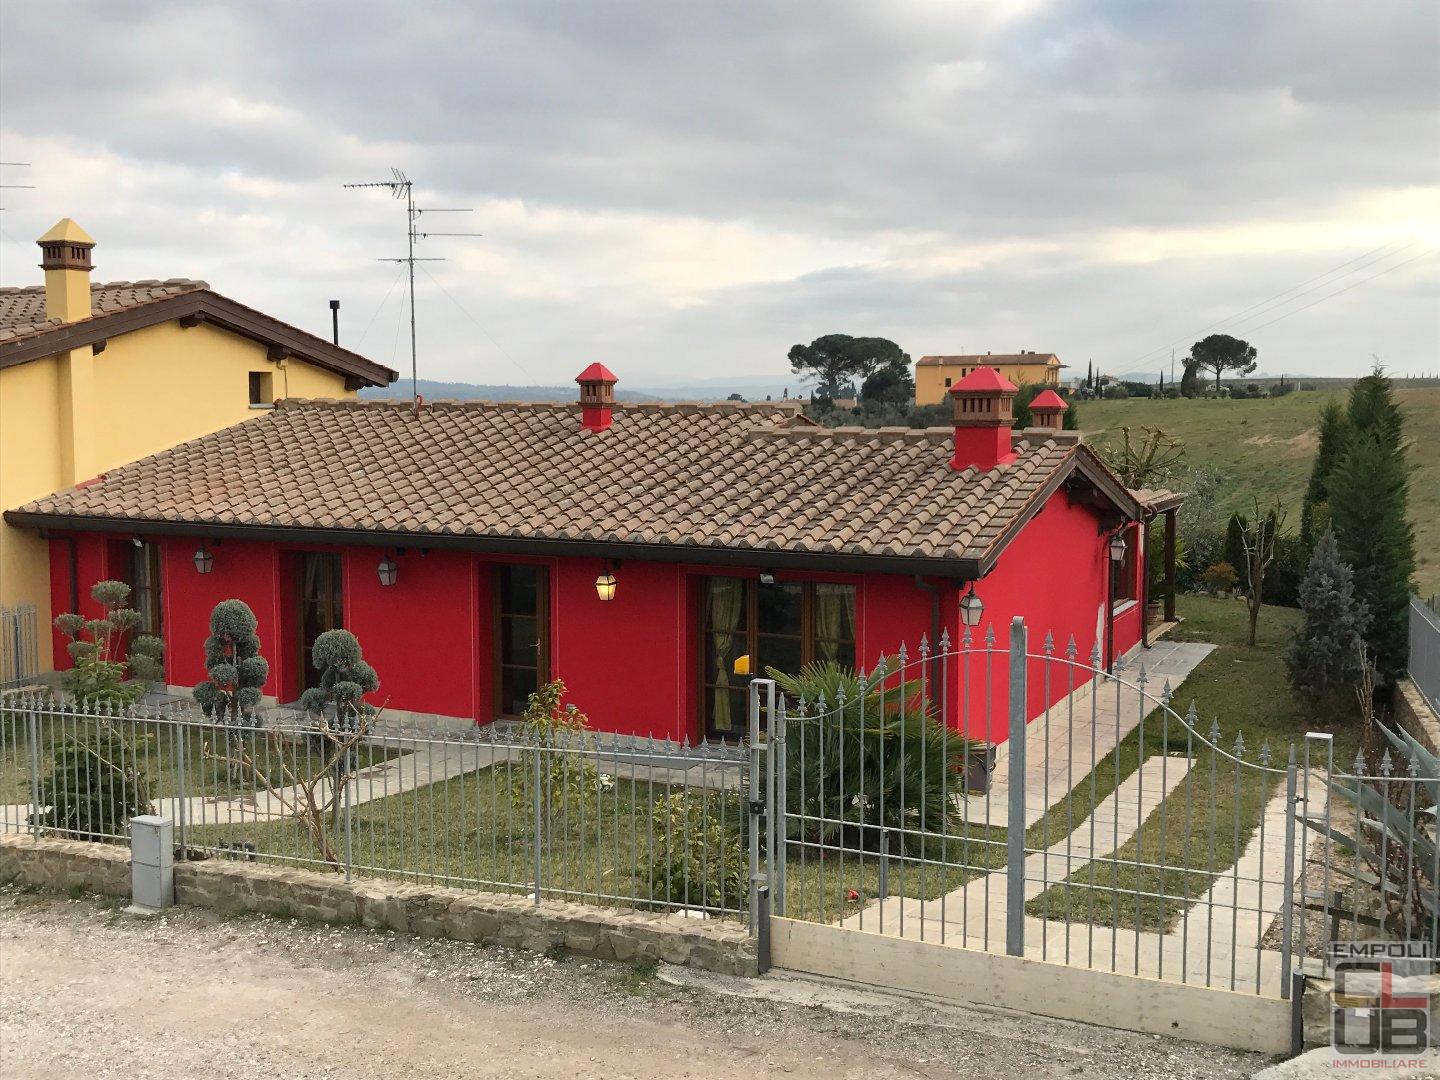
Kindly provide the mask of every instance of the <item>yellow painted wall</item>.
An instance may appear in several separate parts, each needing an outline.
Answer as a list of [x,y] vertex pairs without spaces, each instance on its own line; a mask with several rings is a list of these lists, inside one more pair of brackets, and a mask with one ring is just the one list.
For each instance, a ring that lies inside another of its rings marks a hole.
[[203,322],[187,330],[174,320],[111,339],[106,350],[94,358],[94,393],[105,420],[99,424],[95,447],[96,463],[89,476],[263,413],[248,406],[248,374],[253,371],[271,372],[275,398],[354,397],[344,389],[344,376],[290,358],[282,368],[267,359],[265,346]]
[[[59,358],[50,357],[27,364],[0,370],[0,508],[12,508],[64,486],[58,418],[60,413]],[[0,604],[36,603],[42,627],[49,611],[48,544],[34,533],[0,524]],[[43,668],[49,668],[48,656],[41,656]]]
[[[916,404],[920,406],[938,404],[945,401],[949,388],[945,379],[957,382],[967,373],[982,365],[917,365],[915,370]],[[1030,364],[992,364],[1003,376],[1017,386],[1027,383],[1034,383],[1052,386],[1059,386],[1059,367],[1040,363]]]
[[[271,372],[274,396],[349,398],[343,376],[290,357],[282,367],[267,359],[265,346],[203,322],[188,330],[171,321],[111,338],[105,351],[93,356],[89,347],[0,370],[0,509],[13,509],[29,501],[185,441],[265,413],[249,406],[249,372]],[[0,604],[36,603],[40,617],[42,670],[51,666],[43,632],[50,618],[48,545],[33,532],[0,524]],[[72,409],[80,429],[72,443],[65,433]]]

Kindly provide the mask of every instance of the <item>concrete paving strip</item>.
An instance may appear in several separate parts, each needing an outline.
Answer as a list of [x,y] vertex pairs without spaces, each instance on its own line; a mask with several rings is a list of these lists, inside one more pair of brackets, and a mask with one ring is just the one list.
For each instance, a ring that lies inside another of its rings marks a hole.
[[[1210,644],[1162,641],[1134,656],[1115,680],[1091,680],[1031,720],[1027,728],[1025,780],[1025,826],[1030,827],[1095,768],[1104,768],[1115,747],[1144,720],[1161,723],[1159,698],[1167,683],[1174,694],[1183,682],[1216,647]],[[1011,759],[1002,746],[988,794],[962,799],[962,812],[972,824],[1008,828]],[[1171,717],[1167,729],[1176,736],[1183,733],[1183,725]],[[1144,696],[1136,686],[1142,665],[1147,679]]]

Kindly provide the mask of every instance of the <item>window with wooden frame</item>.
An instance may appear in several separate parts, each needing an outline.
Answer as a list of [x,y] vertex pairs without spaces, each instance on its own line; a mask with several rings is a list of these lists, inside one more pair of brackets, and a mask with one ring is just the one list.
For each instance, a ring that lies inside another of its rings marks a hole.
[[519,716],[524,712],[530,696],[549,679],[549,634],[548,571],[545,566],[517,564],[494,567],[495,616],[493,629],[495,704],[497,715],[509,717]]
[[856,590],[853,585],[806,581],[765,583],[739,577],[706,577],[700,581],[701,724],[708,738],[737,738],[744,735],[747,722],[745,679],[733,675],[733,663],[743,654],[751,657],[751,670],[758,675],[771,667],[794,675],[803,665],[818,661],[832,661],[851,668],[855,663]]
[[1119,562],[1109,558],[1108,547],[1105,553],[1111,569],[1113,593],[1113,603],[1117,607],[1138,599],[1137,569],[1139,553],[1137,540],[1138,530],[1126,529],[1123,534],[1125,541],[1124,557]]
[[141,541],[136,541],[129,546],[126,582],[131,586],[129,605],[141,615],[137,633],[163,636],[161,549],[159,544]]

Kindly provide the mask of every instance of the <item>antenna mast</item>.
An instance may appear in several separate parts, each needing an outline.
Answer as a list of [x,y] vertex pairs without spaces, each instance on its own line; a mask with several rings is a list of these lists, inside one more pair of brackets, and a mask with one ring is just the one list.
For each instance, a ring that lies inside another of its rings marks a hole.
[[418,360],[415,299],[415,262],[420,261],[446,261],[437,257],[416,257],[415,252],[416,239],[443,236],[480,236],[480,233],[442,232],[427,232],[418,230],[419,217],[424,213],[464,213],[473,212],[471,208],[424,208],[416,206],[413,197],[413,183],[402,171],[392,168],[392,179],[384,181],[352,183],[343,184],[344,188],[384,188],[390,190],[394,197],[405,202],[407,226],[407,255],[403,257],[386,257],[376,260],[408,264],[412,382],[412,403],[418,408]]

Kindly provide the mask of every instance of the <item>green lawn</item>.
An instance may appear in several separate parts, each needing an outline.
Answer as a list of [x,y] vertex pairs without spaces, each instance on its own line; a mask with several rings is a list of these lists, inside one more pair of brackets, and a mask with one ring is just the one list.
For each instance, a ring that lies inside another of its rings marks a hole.
[[[1248,510],[1255,496],[1265,503],[1278,497],[1290,510],[1290,527],[1298,528],[1300,502],[1316,450],[1316,420],[1320,407],[1332,394],[1325,391],[1305,391],[1273,399],[1212,400],[1208,399],[1133,399],[1080,403],[1080,424],[1090,440],[1101,445],[1118,436],[1119,427],[1155,426],[1184,441],[1190,465],[1217,466],[1235,479],[1226,510]],[[1411,486],[1411,514],[1416,530],[1417,584],[1423,596],[1440,592],[1440,387],[1399,388],[1394,392],[1407,417],[1406,431],[1410,441],[1409,459],[1415,469]]]
[[[1134,769],[1135,760],[1164,752],[1194,755],[1191,771],[1111,860],[1091,864],[1027,903],[1027,911],[1034,916],[1100,922],[1156,930],[1173,926],[1185,908],[1180,902],[1137,897],[1137,891],[1193,898],[1207,891],[1216,873],[1223,873],[1236,861],[1258,826],[1261,814],[1278,778],[1271,774],[1236,763],[1228,754],[1211,751],[1201,740],[1188,738],[1183,724],[1149,721],[1142,742],[1138,728],[1122,745],[1122,774]],[[1306,723],[1287,686],[1282,649],[1299,615],[1294,609],[1268,608],[1261,613],[1257,646],[1246,646],[1247,612],[1241,601],[1182,595],[1178,608],[1185,621],[1172,633],[1176,639],[1214,643],[1218,646],[1189,676],[1176,695],[1175,706],[1182,714],[1193,700],[1202,734],[1208,738],[1214,723],[1219,725],[1219,747],[1233,752],[1237,734],[1244,734],[1244,761],[1258,763],[1262,745],[1269,744],[1272,766],[1283,769],[1290,742],[1300,750]],[[1335,732],[1337,761],[1353,758],[1357,733],[1351,728]],[[1137,864],[1165,864],[1167,872]]]

